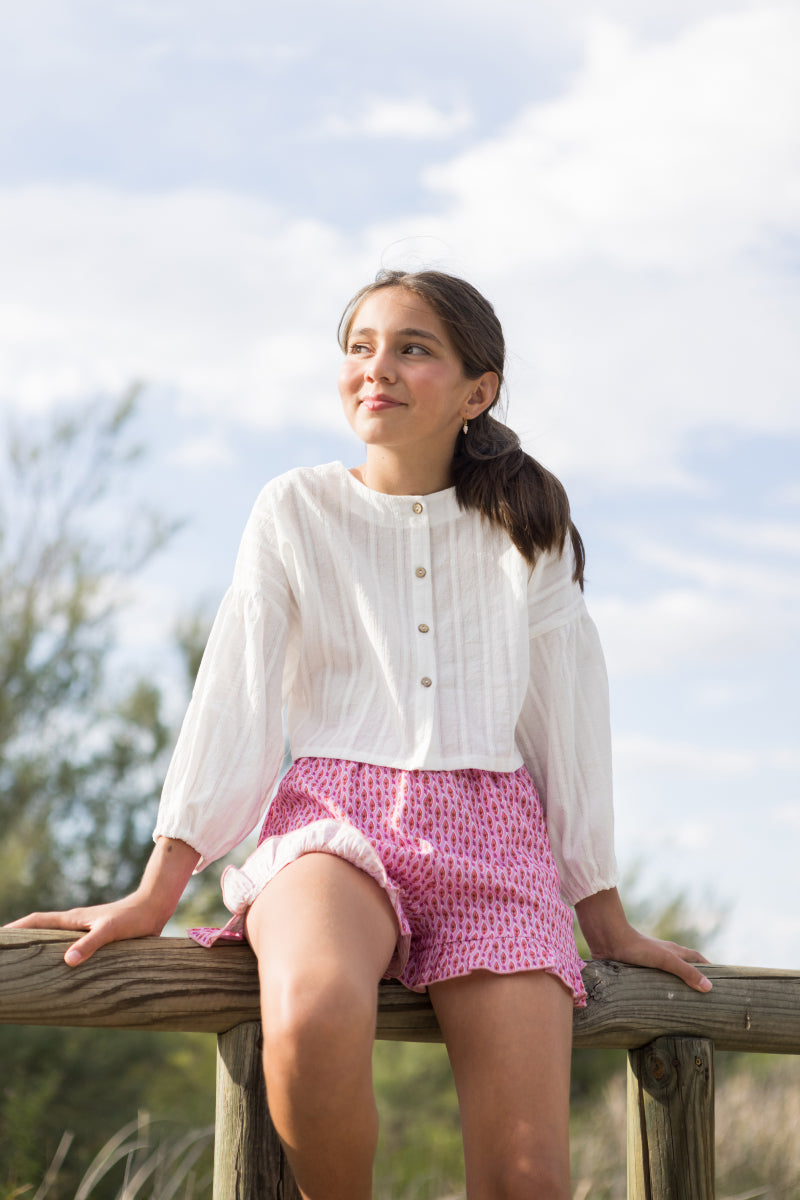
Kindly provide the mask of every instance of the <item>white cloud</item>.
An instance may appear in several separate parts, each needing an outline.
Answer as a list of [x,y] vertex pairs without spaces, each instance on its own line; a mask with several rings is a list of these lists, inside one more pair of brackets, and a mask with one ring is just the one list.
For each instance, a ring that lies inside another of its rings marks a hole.
[[[783,598],[794,602],[797,594],[798,578],[796,569],[775,563],[773,558],[766,563],[758,557],[746,557],[744,552],[754,550],[763,552],[768,548],[763,538],[743,536],[735,558],[729,559],[717,553],[691,551],[685,546],[672,546],[640,535],[636,540],[636,555],[642,564],[667,571],[677,579],[688,580],[711,593],[727,596]],[[735,544],[737,539],[733,535],[730,540]]]
[[[762,792],[767,795],[774,784],[766,782],[767,776],[789,780],[800,768],[800,753],[792,746],[753,744],[745,749],[718,744],[699,738],[693,741],[642,733],[621,733],[614,736],[614,770],[620,789],[630,795],[648,795],[652,801],[654,794],[673,795],[675,782],[680,779],[682,788],[699,786],[711,789],[713,784],[732,785],[738,792],[751,793],[753,780],[759,779]],[[796,825],[800,822],[800,807],[795,803],[784,803],[770,810],[765,806],[764,823]],[[682,812],[683,828],[706,825],[691,802],[682,809],[676,800],[676,812]],[[665,810],[661,818],[677,837],[674,813]],[[643,794],[641,781],[647,781]]]
[[[612,676],[642,677],[655,671],[664,679],[679,673],[686,683],[695,678],[694,699],[708,709],[739,703],[757,686],[765,656],[777,653],[785,660],[794,654],[800,627],[800,611],[797,604],[798,570],[789,555],[794,553],[793,527],[782,524],[721,522],[709,523],[707,531],[723,535],[726,545],[692,550],[684,543],[670,544],[634,528],[618,530],[637,565],[637,576],[652,579],[649,595],[607,591],[592,596],[591,609],[600,630]],[[737,673],[736,680],[709,682],[701,672],[725,664]]]
[[222,436],[211,433],[184,441],[167,457],[170,464],[203,469],[210,467],[225,468],[233,466],[237,458]]
[[773,814],[773,819],[776,824],[786,826],[800,831],[800,800],[794,804],[789,804],[779,807]]
[[763,756],[753,750],[743,751],[641,735],[620,735],[614,739],[615,770],[619,775],[663,778],[665,774],[682,777],[725,779],[740,779],[744,776],[751,777],[763,766]]
[[598,257],[627,268],[694,270],[766,244],[783,229],[795,227],[800,196],[800,84],[794,49],[800,36],[800,12],[789,6],[703,20],[668,41],[643,41],[619,26],[598,19],[587,27],[585,65],[569,90],[552,102],[528,106],[503,134],[428,172],[428,185],[452,200],[446,222],[461,243],[481,228],[484,260],[539,264]]
[[771,498],[777,503],[794,506],[800,506],[800,481],[788,484],[776,489]]
[[763,553],[773,553],[785,556],[800,556],[800,522],[762,521],[718,519],[706,525],[708,532],[723,541],[736,546],[741,549]]
[[741,661],[744,652],[749,658],[788,643],[787,632],[797,622],[777,609],[769,610],[770,619],[765,621],[763,608],[738,598],[725,598],[697,589],[672,587],[645,599],[593,596],[591,608],[601,634],[610,673],[614,677],[642,677],[654,672],[665,677],[688,667]]
[[[781,235],[795,232],[800,191],[800,83],[792,52],[800,17],[792,7],[745,9],[694,22],[686,9],[680,31],[658,41],[605,24],[585,24],[585,61],[556,100],[528,105],[504,132],[439,165],[429,177],[442,210],[436,217],[419,212],[347,235],[324,223],[297,220],[267,200],[192,188],[169,194],[127,194],[105,187],[43,187],[0,191],[0,289],[5,347],[0,353],[0,397],[28,406],[41,406],[65,394],[124,387],[134,376],[169,384],[187,405],[244,424],[275,428],[300,420],[341,430],[334,380],[337,358],[332,328],[344,299],[389,258],[417,265],[428,259],[473,278],[498,304],[510,345],[511,420],[531,448],[558,472],[606,488],[695,486],[681,460],[695,428],[718,424],[784,435],[800,434],[800,364],[793,348],[800,319],[800,290],[777,252]],[[374,101],[358,115],[385,138],[402,127],[444,131],[468,120],[466,109],[438,110],[426,101]],[[634,21],[623,2],[615,10]]]
[[[235,31],[231,40],[201,41],[192,41],[187,38],[187,28],[185,24],[172,40],[164,39],[144,43],[140,52],[143,58],[180,60],[186,58],[205,63],[256,66],[269,69],[277,64],[296,63],[302,61],[307,55],[307,51],[297,43],[263,40],[255,43],[239,40]],[[188,23],[191,29],[192,21],[191,16]]]
[[321,124],[319,132],[323,135],[346,138],[362,137],[413,140],[443,140],[467,130],[473,123],[472,114],[464,104],[458,105],[447,111],[437,107],[424,97],[388,99],[380,96],[366,96],[360,102],[357,111],[349,116],[330,114]]
[[3,262],[3,348],[0,352],[0,399],[28,408],[42,408],[57,400],[96,391],[117,392],[135,378],[175,388],[183,405],[256,426],[274,427],[302,420],[309,407],[323,427],[340,423],[334,378],[338,361],[334,324],[344,298],[371,273],[367,260],[330,229],[318,223],[291,219],[267,203],[223,192],[190,190],[162,195],[126,194],[103,187],[38,186],[0,191],[0,258]]
[[[439,264],[474,279],[495,302],[506,327],[511,353],[511,419],[533,450],[562,473],[591,479],[598,487],[693,487],[695,483],[680,463],[694,431],[714,425],[778,435],[800,435],[800,361],[794,349],[800,318],[800,291],[791,259],[781,257],[782,238],[793,244],[800,214],[800,82],[792,48],[800,35],[800,12],[786,6],[730,13],[688,24],[669,40],[646,40],[609,24],[587,24],[585,64],[557,99],[529,104],[508,128],[429,170],[426,178],[442,211],[413,225],[450,249]],[[368,234],[375,248],[401,241],[409,223],[377,225]]]
[[752,685],[744,683],[733,686],[726,684],[713,683],[711,684],[702,684],[696,689],[695,696],[697,703],[709,711],[722,710],[749,702],[752,697]]
[[691,820],[678,824],[672,831],[672,840],[679,850],[694,853],[702,852],[707,849],[714,843],[715,831],[713,824],[708,821]]
[[748,965],[771,969],[796,970],[800,945],[800,919],[786,915],[780,903],[771,906],[760,903],[756,892],[751,895],[740,896],[738,906],[722,930],[704,950],[711,960],[718,963]]

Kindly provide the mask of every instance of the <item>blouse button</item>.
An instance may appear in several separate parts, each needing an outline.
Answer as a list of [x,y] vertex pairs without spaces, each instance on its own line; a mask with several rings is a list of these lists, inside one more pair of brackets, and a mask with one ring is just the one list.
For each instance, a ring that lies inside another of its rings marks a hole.
[[418,578],[422,578],[426,576],[426,569],[423,567],[419,567],[415,569],[415,574]]
[[432,681],[429,677],[425,676],[420,681],[422,685],[427,688],[432,686]]
[[426,623],[422,623],[418,625],[418,629],[421,633],[425,633],[429,632],[429,627]]
[[423,505],[419,502],[415,502],[413,505],[413,511],[415,514],[419,514],[423,512]]

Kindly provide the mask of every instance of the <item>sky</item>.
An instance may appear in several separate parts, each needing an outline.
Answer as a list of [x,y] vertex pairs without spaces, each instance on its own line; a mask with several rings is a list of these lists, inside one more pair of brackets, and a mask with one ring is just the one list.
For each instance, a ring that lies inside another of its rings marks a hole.
[[402,7],[338,1],[210,0],[30,0],[24,5],[0,2],[0,406],[17,423],[36,422],[60,406],[121,394],[135,380],[143,382],[137,430],[149,449],[141,496],[188,522],[136,585],[118,631],[130,661],[170,687],[169,637],[178,614],[214,610],[229,581],[240,530],[263,482],[292,466],[362,458],[338,402],[336,325],[347,298],[382,266],[441,268],[468,277],[494,302],[509,341],[508,418],[528,449],[562,478],[587,547],[587,601],[605,646],[611,685],[618,857],[648,897],[686,893],[715,961],[781,967],[800,965],[800,913],[794,892],[800,836],[800,604],[800,365],[796,332],[800,324],[800,7],[766,0],[493,0],[406,0]]

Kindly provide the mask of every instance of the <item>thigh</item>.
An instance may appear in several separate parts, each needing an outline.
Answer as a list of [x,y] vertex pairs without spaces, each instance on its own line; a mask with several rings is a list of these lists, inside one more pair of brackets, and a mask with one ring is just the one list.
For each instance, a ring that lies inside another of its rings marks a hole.
[[469,1193],[476,1196],[499,1194],[498,1170],[501,1176],[562,1179],[569,1185],[569,1092],[573,1005],[571,993],[552,975],[540,970],[507,975],[478,971],[464,977],[430,985],[429,992],[449,1053],[459,1098]]
[[375,988],[392,957],[397,938],[397,921],[391,903],[382,888],[370,877],[345,860],[327,853],[308,853],[282,869],[255,900],[246,917],[246,935],[259,960],[262,1000],[267,1010],[289,992],[327,987],[338,977],[346,978],[353,987]]

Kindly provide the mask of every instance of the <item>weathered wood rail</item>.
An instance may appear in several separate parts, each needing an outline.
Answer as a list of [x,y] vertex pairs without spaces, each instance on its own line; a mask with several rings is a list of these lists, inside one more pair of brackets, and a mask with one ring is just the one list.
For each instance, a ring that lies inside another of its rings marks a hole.
[[[209,951],[184,938],[149,938],[106,946],[78,970],[63,964],[64,945],[75,935],[53,931],[0,930],[0,1023],[213,1032],[218,1036],[217,1107],[214,1200],[295,1200],[299,1195],[269,1118],[260,1065],[258,987],[255,958],[245,945],[221,945]],[[590,1003],[574,1017],[574,1046],[623,1048],[628,1053],[628,1186],[630,1200],[704,1200],[714,1196],[713,1049],[800,1054],[800,971],[714,966],[706,969],[714,991],[702,996],[662,972],[591,961],[583,971]],[[384,1040],[439,1041],[441,1036],[428,999],[389,982],[379,987],[377,1035]]]

